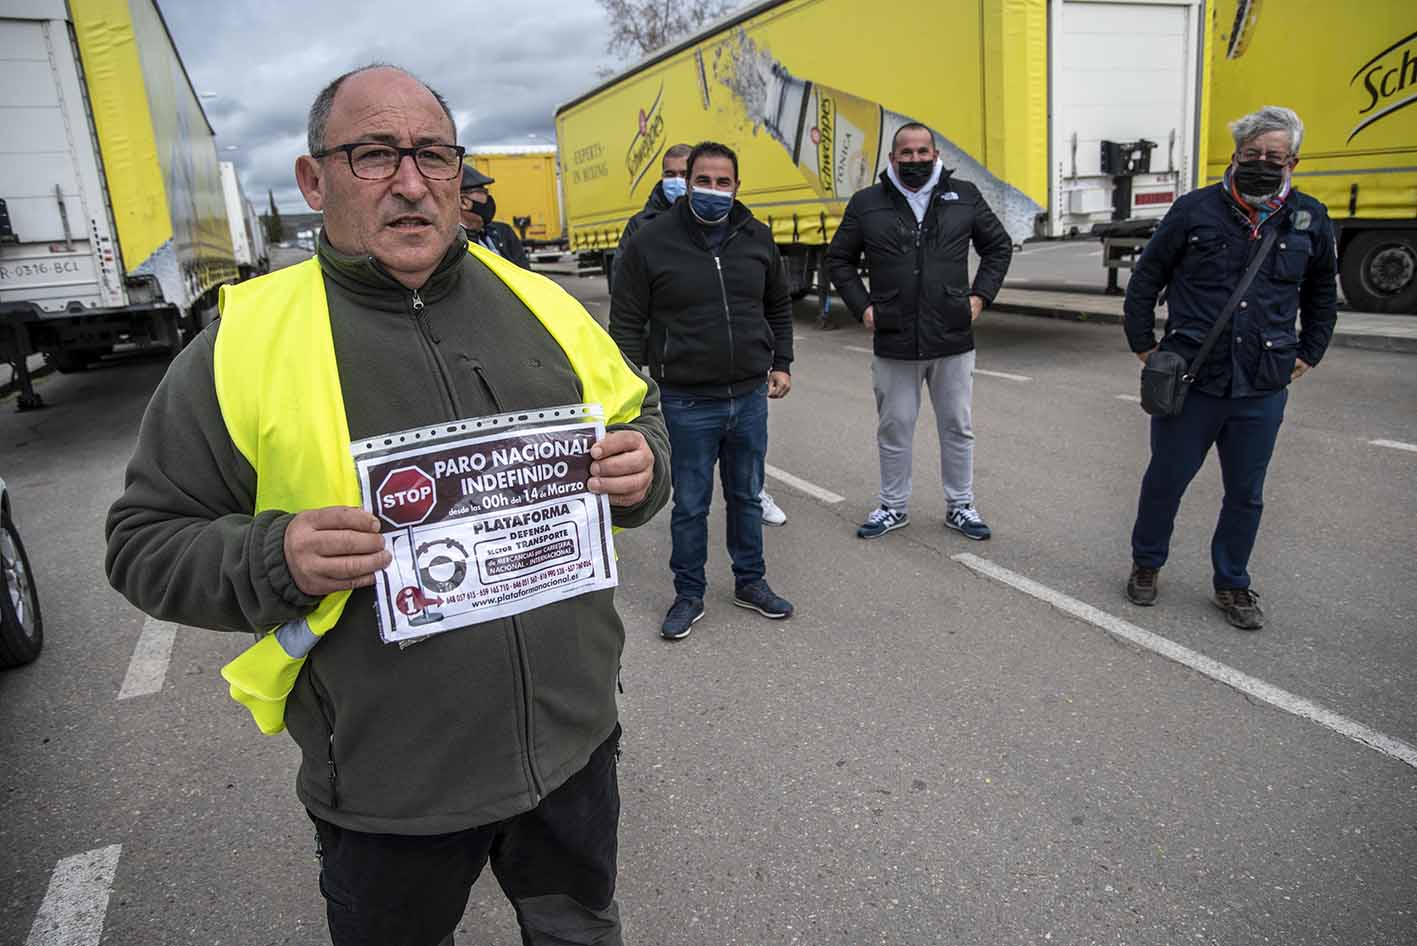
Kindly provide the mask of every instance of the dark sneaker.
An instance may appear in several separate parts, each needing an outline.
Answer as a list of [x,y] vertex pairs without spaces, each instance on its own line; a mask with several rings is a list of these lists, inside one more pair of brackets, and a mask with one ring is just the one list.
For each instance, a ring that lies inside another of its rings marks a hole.
[[1213,603],[1222,610],[1231,625],[1242,630],[1260,630],[1264,625],[1264,614],[1258,602],[1259,594],[1250,589],[1217,589],[1214,594]]
[[946,526],[962,533],[968,538],[975,540],[987,540],[993,534],[974,508],[972,504],[962,504],[950,507],[945,522]]
[[859,527],[857,532],[858,538],[871,539],[879,537],[890,531],[909,525],[909,518],[906,512],[892,510],[884,506],[880,506],[869,514],[866,521]]
[[793,614],[793,606],[789,601],[773,592],[765,580],[760,579],[740,586],[735,590],[734,605],[754,610],[771,619],[781,619],[789,617]]
[[670,640],[678,640],[688,636],[694,623],[703,617],[705,613],[703,599],[678,596],[667,613],[661,626],[661,637]]
[[1126,588],[1126,596],[1134,604],[1148,607],[1154,605],[1158,596],[1157,581],[1159,573],[1159,568],[1151,568],[1134,564]]

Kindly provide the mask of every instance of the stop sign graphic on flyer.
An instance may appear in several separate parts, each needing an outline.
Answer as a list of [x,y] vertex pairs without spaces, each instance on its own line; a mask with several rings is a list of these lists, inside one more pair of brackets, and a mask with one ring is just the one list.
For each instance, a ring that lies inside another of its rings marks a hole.
[[431,513],[436,503],[435,481],[421,469],[415,466],[398,467],[388,474],[376,491],[375,499],[378,515],[393,526],[406,527],[422,523]]

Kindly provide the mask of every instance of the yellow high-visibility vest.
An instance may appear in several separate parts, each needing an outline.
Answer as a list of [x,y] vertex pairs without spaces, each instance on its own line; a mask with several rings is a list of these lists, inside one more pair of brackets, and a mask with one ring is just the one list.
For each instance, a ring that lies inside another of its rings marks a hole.
[[[255,470],[257,481],[254,514],[273,509],[292,513],[334,505],[361,506],[361,494],[353,459],[322,274],[316,258],[268,275],[220,290],[221,325],[213,349],[215,387],[223,419],[234,446]],[[527,271],[471,243],[468,252],[503,281],[534,314],[564,352],[583,387],[583,401],[601,403],[608,424],[627,423],[638,416],[648,385],[626,363],[616,345],[576,300],[549,279]],[[263,734],[283,731],[286,700],[307,657],[288,653],[277,633],[269,633],[221,669],[233,699],[247,707]],[[317,639],[338,622],[350,593],[343,590],[325,596],[303,622]]]

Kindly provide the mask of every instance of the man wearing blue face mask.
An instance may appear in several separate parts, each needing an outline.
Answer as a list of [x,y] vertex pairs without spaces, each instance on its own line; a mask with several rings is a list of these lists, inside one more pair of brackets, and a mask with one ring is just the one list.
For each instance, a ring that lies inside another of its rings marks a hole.
[[661,626],[665,639],[681,640],[704,614],[707,519],[713,492],[713,467],[718,464],[728,510],[727,541],[735,578],[734,604],[778,620],[792,615],[792,604],[772,591],[765,579],[760,498],[767,445],[767,399],[785,397],[791,388],[792,335],[791,300],[782,261],[769,229],[735,198],[740,186],[736,153],[720,143],[702,142],[688,156],[689,196],[644,225],[626,247],[617,271],[611,305],[610,334],[633,364],[648,364],[661,389],[661,401],[670,433],[674,506],[671,524],[675,599]]
[[[608,274],[608,284],[612,293],[620,259],[633,236],[647,223],[671,208],[688,190],[688,158],[693,149],[690,144],[678,143],[667,149],[662,160],[662,177],[653,189],[643,209],[628,221],[621,236],[615,253],[611,258]],[[758,493],[763,524],[778,526],[786,524],[787,516],[765,489]]]
[[670,209],[676,201],[687,193],[687,160],[693,146],[680,142],[666,150],[661,163],[662,177],[652,190],[644,207],[628,221],[623,231],[607,272],[609,288],[612,294],[619,261],[630,240],[646,223]]

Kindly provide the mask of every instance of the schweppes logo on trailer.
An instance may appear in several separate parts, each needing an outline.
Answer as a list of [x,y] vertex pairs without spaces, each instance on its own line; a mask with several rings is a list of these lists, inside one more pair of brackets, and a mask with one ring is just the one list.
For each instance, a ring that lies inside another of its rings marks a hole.
[[633,192],[663,149],[665,133],[665,120],[661,109],[664,87],[662,82],[653,102],[647,109],[640,109],[637,118],[637,131],[627,150],[625,161],[630,180],[629,192]]
[[819,99],[819,112],[815,138],[818,149],[818,173],[823,190],[829,194],[835,195],[835,187],[836,177],[834,167],[835,127],[835,101],[831,96],[821,95]]
[[1357,69],[1349,83],[1351,89],[1355,90],[1357,102],[1357,121],[1347,137],[1350,144],[1359,134],[1402,109],[1417,103],[1417,32],[1413,32],[1379,52]]

